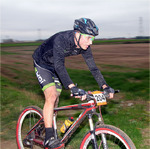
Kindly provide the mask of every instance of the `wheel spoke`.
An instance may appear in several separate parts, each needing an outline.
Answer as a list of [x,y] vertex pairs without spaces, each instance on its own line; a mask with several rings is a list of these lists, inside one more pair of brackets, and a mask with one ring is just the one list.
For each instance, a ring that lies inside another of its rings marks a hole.
[[29,123],[29,127],[31,130],[31,119],[32,115],[31,117],[31,112],[30,110],[30,114]]
[[42,147],[36,146],[38,145],[34,143],[36,142],[33,142],[33,138],[34,139],[36,135],[40,141],[41,138],[41,142],[43,138],[42,133],[41,134],[40,132],[41,136],[39,136],[36,129],[31,132],[31,133],[27,135],[27,134],[40,119],[41,119],[42,115],[42,111],[39,107],[38,111],[36,108],[30,107],[32,108],[26,108],[22,113],[24,114],[20,114],[20,118],[19,119],[20,121],[18,122],[19,124],[17,128],[18,129],[17,133],[18,131],[17,138],[16,137],[18,146],[22,149],[39,149]]

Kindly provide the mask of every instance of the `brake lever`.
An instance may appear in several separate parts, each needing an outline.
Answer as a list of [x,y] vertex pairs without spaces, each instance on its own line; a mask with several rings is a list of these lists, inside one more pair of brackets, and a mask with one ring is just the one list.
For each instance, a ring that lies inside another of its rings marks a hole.
[[[109,93],[108,93],[104,91],[103,93],[106,98],[109,98]],[[120,92],[120,90],[115,90],[114,93],[115,94]]]
[[86,95],[87,99],[86,97],[87,101],[89,101],[94,99],[93,94],[88,94],[90,93],[86,92]]

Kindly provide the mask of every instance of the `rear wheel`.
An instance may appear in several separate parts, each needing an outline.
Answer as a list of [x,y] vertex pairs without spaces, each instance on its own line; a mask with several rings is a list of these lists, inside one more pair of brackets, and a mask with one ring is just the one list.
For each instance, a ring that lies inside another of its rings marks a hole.
[[[108,149],[136,149],[136,148],[131,139],[121,130],[113,126],[109,125],[103,125],[105,126],[100,126],[96,128],[95,132],[98,146],[98,149],[103,149],[103,147],[102,134],[105,134],[105,136],[107,143]],[[92,141],[92,137],[89,131],[84,137],[81,143],[80,148],[81,149],[93,149]]]
[[[30,107],[26,107],[21,113],[18,119],[16,130],[16,138],[17,144],[19,149],[24,149],[28,148],[35,149],[41,148],[36,144],[41,144],[41,146],[43,141],[42,138],[44,135],[44,122],[41,122],[42,120],[43,115],[42,111],[43,110],[36,106],[28,106]],[[40,121],[41,123],[38,126],[30,132],[30,134],[27,133]],[[37,143],[33,140],[35,139],[38,141]]]

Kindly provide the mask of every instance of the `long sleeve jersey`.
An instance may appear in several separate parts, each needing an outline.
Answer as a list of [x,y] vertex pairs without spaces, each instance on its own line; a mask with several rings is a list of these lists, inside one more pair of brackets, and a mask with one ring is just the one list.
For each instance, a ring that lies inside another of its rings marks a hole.
[[80,48],[76,48],[75,42],[74,41],[75,31],[73,30],[68,30],[70,31],[65,31],[57,33],[48,39],[34,51],[32,58],[35,60],[37,64],[44,68],[49,69],[53,72],[57,74],[65,88],[68,89],[68,86],[73,83],[65,67],[65,57],[82,54],[83,57],[91,72],[98,84],[100,88],[105,84],[106,84],[106,82],[103,77],[103,76],[100,71],[97,67],[94,61],[90,46],[86,49],[88,50],[84,50]]

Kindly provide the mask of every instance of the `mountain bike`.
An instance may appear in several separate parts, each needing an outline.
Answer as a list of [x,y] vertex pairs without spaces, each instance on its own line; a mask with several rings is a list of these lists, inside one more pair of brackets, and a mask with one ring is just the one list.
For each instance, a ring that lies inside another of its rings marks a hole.
[[[109,125],[104,124],[104,123],[101,112],[101,106],[105,105],[107,104],[106,97],[105,93],[100,91],[94,91],[92,92],[86,92],[87,96],[86,103],[77,104],[60,107],[54,109],[53,124],[55,138],[59,139],[58,138],[57,126],[57,122],[56,118],[59,113],[59,111],[69,110],[79,110],[79,108],[82,112],[74,122],[63,135],[61,139],[59,140],[65,144],[67,143],[69,139],[74,133],[80,125],[85,119],[87,116],[89,123],[90,129],[85,135],[82,140],[80,145],[80,149],[114,149],[136,149],[135,145],[134,144],[127,134],[115,126]],[[42,110],[39,107],[35,106],[27,106],[21,113],[18,119],[16,130],[16,137],[17,145],[19,149],[24,149],[28,148],[33,149],[40,148],[44,148],[43,145],[45,134],[45,130]],[[94,114],[98,118],[97,122],[94,123],[93,118]],[[100,112],[97,112],[98,107]],[[115,91],[116,94],[119,91]]]

